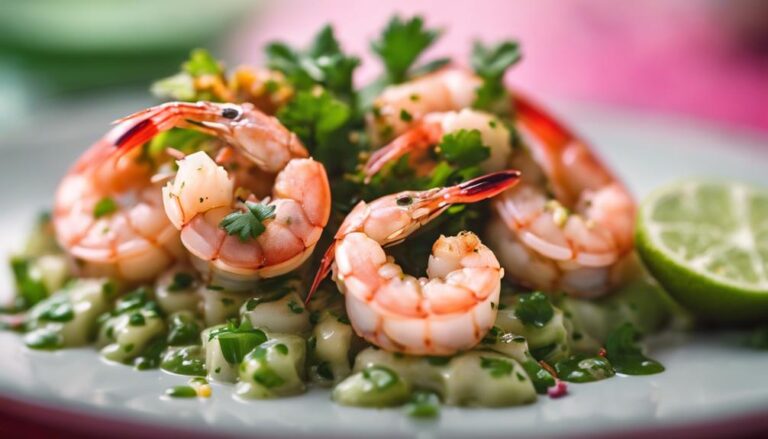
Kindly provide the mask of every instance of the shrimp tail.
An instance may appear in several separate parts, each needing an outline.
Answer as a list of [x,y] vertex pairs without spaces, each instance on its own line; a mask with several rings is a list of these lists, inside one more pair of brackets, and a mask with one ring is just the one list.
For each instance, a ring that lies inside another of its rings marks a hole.
[[516,110],[516,116],[520,123],[525,126],[537,135],[545,144],[552,145],[564,145],[576,139],[576,136],[566,127],[537,105],[527,98],[515,92],[514,99]]
[[457,185],[445,188],[438,193],[437,199],[444,203],[454,204],[463,203],[472,203],[493,197],[516,184],[520,181],[521,172],[517,170],[506,170],[484,175]]
[[323,257],[310,289],[305,300],[305,304],[308,304],[319,285],[327,276],[331,270],[335,257],[335,253],[336,241],[334,241],[326,251]]
[[438,142],[442,132],[438,123],[427,124],[423,123],[396,138],[391,142],[373,153],[365,165],[364,169],[365,177],[365,184],[370,183],[371,178],[383,169],[386,164],[393,162],[408,153],[420,149],[425,149]]

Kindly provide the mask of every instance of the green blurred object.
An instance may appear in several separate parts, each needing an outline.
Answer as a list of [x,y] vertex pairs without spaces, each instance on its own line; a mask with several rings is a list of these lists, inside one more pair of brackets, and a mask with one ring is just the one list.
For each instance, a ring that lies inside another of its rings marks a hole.
[[0,19],[0,60],[22,72],[35,86],[54,93],[80,90],[121,83],[136,83],[151,80],[175,71],[193,47],[212,47],[249,11],[262,3],[254,0],[103,0],[2,0]]

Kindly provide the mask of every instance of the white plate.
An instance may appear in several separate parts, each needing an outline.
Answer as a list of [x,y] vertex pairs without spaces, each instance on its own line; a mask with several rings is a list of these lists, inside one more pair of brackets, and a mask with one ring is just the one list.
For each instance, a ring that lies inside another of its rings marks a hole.
[[[299,397],[268,401],[241,402],[233,398],[231,386],[215,384],[212,399],[203,401],[168,400],[160,397],[165,388],[185,382],[186,378],[157,371],[141,372],[100,361],[94,349],[86,348],[50,353],[28,351],[14,334],[0,332],[0,409],[40,417],[40,422],[57,421],[92,429],[141,428],[144,433],[158,433],[157,427],[181,428],[192,433],[277,436],[398,436],[441,437],[589,435],[602,434],[643,435],[674,432],[700,436],[768,427],[768,354],[742,347],[742,333],[665,334],[650,341],[651,355],[668,367],[665,373],[644,377],[621,377],[584,385],[570,385],[570,395],[556,400],[543,397],[534,405],[501,409],[470,409],[444,408],[438,421],[413,421],[397,410],[374,410],[345,408],[330,403],[328,391],[318,389]],[[593,143],[639,196],[668,181],[691,175],[719,178],[733,178],[768,185],[768,155],[764,149],[768,142],[757,137],[709,128],[689,122],[601,108],[561,104],[559,113]],[[111,100],[48,113],[17,133],[0,140],[0,185],[5,200],[0,217],[4,254],[18,245],[36,210],[49,204],[56,182],[73,158],[105,128],[108,121],[141,107],[145,101]],[[4,267],[2,285],[10,290],[9,275]]]

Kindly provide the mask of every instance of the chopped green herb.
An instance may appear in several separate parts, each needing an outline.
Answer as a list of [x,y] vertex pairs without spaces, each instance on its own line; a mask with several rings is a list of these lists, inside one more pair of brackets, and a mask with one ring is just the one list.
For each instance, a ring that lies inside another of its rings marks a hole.
[[440,35],[440,30],[424,28],[423,18],[417,16],[405,21],[398,16],[393,16],[390,20],[379,38],[371,43],[371,48],[379,57],[383,63],[390,81],[396,83],[404,81],[409,69],[424,51],[435,42]]
[[63,337],[59,332],[46,328],[39,328],[25,334],[23,338],[25,345],[31,349],[42,350],[55,350],[61,348],[63,345]]
[[178,272],[174,274],[171,284],[167,287],[167,291],[174,292],[186,290],[194,284],[195,278],[194,276],[188,273],[182,272]]
[[660,363],[643,355],[642,351],[637,344],[639,337],[637,330],[629,323],[625,324],[617,328],[608,335],[606,342],[606,356],[612,365],[616,372],[628,375],[645,375],[663,372],[665,369]]
[[[267,358],[268,349],[262,346],[255,348],[249,355],[249,359],[257,360],[258,366],[253,375],[253,380],[267,388],[271,388],[278,387],[285,384],[285,379],[272,369],[268,363]],[[287,354],[287,346],[278,344],[274,347],[281,346],[286,347],[285,351]]]
[[485,357],[480,357],[481,367],[485,369],[489,370],[490,375],[495,378],[499,378],[512,373],[513,369],[513,365],[510,361],[499,358]]
[[219,226],[226,231],[228,235],[238,235],[241,242],[256,238],[262,234],[266,229],[262,222],[275,217],[276,206],[246,201],[245,204],[246,210],[243,212],[239,211],[231,213],[222,219]]
[[231,364],[239,364],[249,352],[266,341],[267,337],[265,333],[258,329],[254,329],[249,320],[244,320],[238,327],[231,323],[224,327],[216,329],[210,332],[209,340],[217,339],[220,345],[221,350],[225,360]]
[[18,306],[23,309],[28,308],[38,303],[47,297],[49,292],[39,277],[33,274],[31,262],[29,259],[21,257],[12,257],[10,261],[11,267],[13,273],[19,300]]
[[490,148],[484,145],[480,131],[476,129],[470,130],[461,129],[455,132],[444,135],[439,145],[440,151],[443,157],[450,162],[460,164],[464,166],[473,166],[479,164],[490,156]]
[[410,122],[413,120],[413,116],[408,112],[404,109],[401,109],[400,115],[399,116],[402,121],[406,122]]
[[132,326],[143,326],[146,324],[145,317],[140,313],[142,312],[135,312],[130,315],[129,320],[129,325]]
[[172,388],[166,390],[165,395],[169,397],[176,398],[197,398],[197,393],[195,389],[191,387],[186,385],[181,386],[176,386]]
[[378,391],[382,391],[397,384],[399,378],[397,374],[389,368],[382,366],[370,366],[362,370],[362,377],[372,385],[374,390]]
[[515,313],[516,317],[521,320],[524,324],[540,328],[544,327],[554,316],[554,309],[547,296],[539,292],[521,294],[518,298],[518,304]]
[[112,198],[108,197],[104,197],[97,202],[94,206],[93,213],[94,218],[100,218],[112,214],[117,211],[118,207],[116,202]]
[[295,313],[296,314],[300,314],[304,312],[304,308],[293,300],[292,300],[287,303],[287,305],[291,312]]
[[440,415],[440,401],[439,397],[435,392],[427,391],[415,391],[412,395],[410,402],[405,405],[405,410],[408,415],[415,418],[434,418]]
[[136,346],[132,343],[129,343],[123,347],[123,349],[125,353],[129,353],[132,352],[135,347]]
[[278,352],[283,355],[287,355],[289,351],[288,347],[284,344],[280,343],[282,344],[279,344],[275,345],[275,350]]
[[63,296],[61,298],[50,303],[37,317],[40,321],[63,322],[71,321],[75,316],[72,304],[67,297]]

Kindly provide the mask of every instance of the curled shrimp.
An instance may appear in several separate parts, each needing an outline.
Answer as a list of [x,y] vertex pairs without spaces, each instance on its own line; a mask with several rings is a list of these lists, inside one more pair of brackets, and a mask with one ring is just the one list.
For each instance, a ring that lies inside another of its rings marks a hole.
[[151,164],[140,159],[138,150],[122,156],[115,148],[115,142],[130,129],[130,124],[120,124],[108,133],[81,156],[61,181],[55,195],[53,222],[58,242],[74,260],[74,267],[80,275],[90,277],[107,276],[130,283],[149,281],[175,262],[186,258],[178,233],[164,213],[160,185],[152,181],[153,169]]
[[468,72],[458,68],[448,67],[401,84],[390,86],[384,89],[380,95],[376,98],[372,106],[373,110],[368,117],[368,125],[371,137],[375,143],[380,144],[388,141],[394,136],[404,133],[426,115],[435,112],[457,111],[471,106],[476,98],[476,90],[481,84],[481,80]]
[[[232,289],[244,289],[260,278],[272,277],[294,270],[310,256],[330,216],[330,187],[324,167],[312,159],[297,137],[272,117],[257,110],[250,104],[235,105],[200,102],[196,103],[167,103],[126,117],[134,126],[117,142],[121,148],[128,150],[145,142],[161,131],[176,127],[186,127],[216,136],[230,146],[240,158],[254,165],[261,173],[258,178],[235,178],[203,151],[191,154],[177,162],[179,168],[175,176],[163,189],[163,203],[170,222],[181,231],[181,241],[192,256],[192,263],[215,284]],[[221,227],[222,221],[230,213],[239,212],[248,215],[248,203],[267,202],[274,210],[273,215],[263,221],[264,232],[255,237],[231,236]],[[265,181],[270,182],[270,193],[262,193]]]
[[496,197],[492,203],[497,215],[488,226],[487,237],[495,237],[489,243],[512,278],[530,287],[550,291],[562,291],[577,296],[591,298],[605,294],[622,281],[633,246],[635,204],[628,191],[597,158],[586,144],[532,103],[518,94],[515,98],[517,127],[528,149],[514,155],[510,165],[523,171],[522,183]]
[[461,130],[476,130],[480,133],[483,144],[490,148],[490,156],[479,165],[483,172],[494,172],[506,168],[512,149],[509,129],[494,115],[480,111],[466,108],[459,111],[429,113],[425,115],[407,131],[394,139],[391,143],[377,150],[371,155],[364,168],[364,172],[368,180],[386,165],[408,153],[415,154],[428,150],[436,146],[444,135],[457,132]]
[[310,294],[333,267],[334,277],[341,292],[345,294],[346,309],[351,323],[358,335],[386,350],[421,355],[448,355],[475,346],[492,326],[495,318],[503,272],[494,254],[471,231],[450,237],[441,236],[433,246],[425,278],[417,278],[407,274],[385,254],[383,247],[399,243],[455,203],[470,203],[493,197],[519,180],[518,171],[503,171],[477,178],[455,186],[417,192],[407,191],[382,197],[369,203],[360,202],[345,219],[323,259]]

